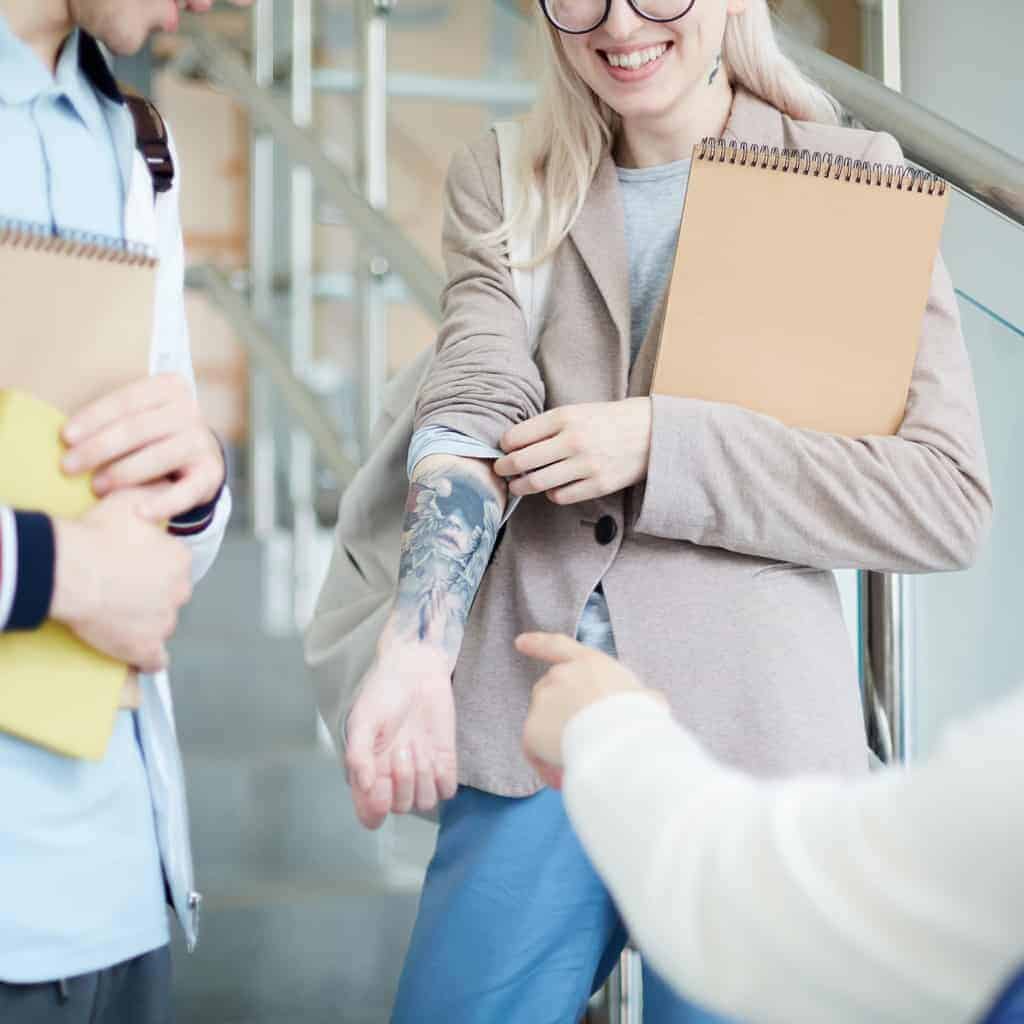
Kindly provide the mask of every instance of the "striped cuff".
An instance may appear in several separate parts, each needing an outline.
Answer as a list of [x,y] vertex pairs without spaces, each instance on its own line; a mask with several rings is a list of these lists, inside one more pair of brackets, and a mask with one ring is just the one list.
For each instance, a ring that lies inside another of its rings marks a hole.
[[17,578],[18,550],[14,511],[8,508],[0,508],[0,631],[5,630],[11,615]]
[[[14,592],[10,613],[4,628],[8,631],[37,629],[47,619],[53,595],[55,572],[55,539],[52,521],[45,514],[33,512],[15,512],[15,540]],[[7,551],[5,546],[4,554],[5,566],[4,577],[7,578]]]
[[196,535],[207,529],[213,521],[218,503],[223,492],[225,484],[223,482],[214,499],[207,503],[196,507],[171,521],[169,525],[169,532],[176,537],[186,537]]
[[225,474],[221,484],[214,497],[211,501],[195,507],[189,511],[171,520],[168,528],[170,533],[177,537],[187,537],[197,535],[207,529],[214,520],[217,507],[227,483],[227,456],[224,447],[219,438],[217,438],[221,451]]

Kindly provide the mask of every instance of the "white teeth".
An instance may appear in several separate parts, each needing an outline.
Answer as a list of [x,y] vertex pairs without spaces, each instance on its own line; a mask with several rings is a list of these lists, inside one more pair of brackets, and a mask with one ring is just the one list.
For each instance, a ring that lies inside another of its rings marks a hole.
[[648,64],[661,57],[667,49],[667,44],[662,44],[658,46],[626,54],[606,54],[610,66],[635,70]]

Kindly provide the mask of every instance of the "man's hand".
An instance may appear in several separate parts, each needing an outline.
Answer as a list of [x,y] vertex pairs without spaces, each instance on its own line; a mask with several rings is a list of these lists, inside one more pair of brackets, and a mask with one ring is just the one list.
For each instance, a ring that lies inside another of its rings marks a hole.
[[564,406],[544,413],[510,429],[501,440],[501,447],[507,454],[492,465],[496,474],[510,479],[509,494],[519,496],[545,492],[553,503],[564,505],[590,500],[623,490],[646,478],[651,446],[652,410],[649,398],[631,398],[622,401]]
[[165,644],[176,628],[178,609],[191,598],[190,555],[186,546],[140,516],[137,506],[154,495],[135,491],[124,491],[104,499],[79,520],[55,520],[56,563],[54,593],[49,614],[67,625],[87,644],[142,671],[157,672],[169,664]]
[[173,373],[144,378],[98,399],[72,417],[64,427],[63,437],[69,448],[62,463],[65,471],[73,475],[96,471],[93,481],[94,492],[100,497],[125,489],[170,481],[174,485],[150,496],[141,511],[151,521],[170,520],[212,500],[224,481],[225,468],[220,446],[204,421],[195,398],[185,378]]
[[526,755],[547,785],[560,789],[563,763],[562,740],[566,726],[575,715],[597,701],[620,693],[637,692],[667,704],[662,694],[644,687],[632,672],[604,653],[584,646],[564,635],[529,633],[517,637],[516,648],[523,654],[553,665],[535,686],[525,727],[523,742]]
[[382,651],[366,678],[348,720],[346,762],[357,815],[365,828],[378,829],[389,813],[406,814],[414,808],[425,812],[434,809],[439,799],[450,799],[456,792],[455,714],[450,662],[442,650],[429,644],[394,641],[382,645]]

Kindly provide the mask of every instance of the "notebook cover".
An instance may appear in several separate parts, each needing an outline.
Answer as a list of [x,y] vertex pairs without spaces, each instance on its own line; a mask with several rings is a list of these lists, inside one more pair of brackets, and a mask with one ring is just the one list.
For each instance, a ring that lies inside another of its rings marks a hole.
[[[34,632],[0,634],[0,730],[62,754],[92,760],[102,759],[111,735],[128,667],[90,648],[64,626],[51,620]],[[63,448],[59,435],[66,418],[60,411],[32,397],[13,390],[0,391],[0,464],[5,468],[0,481],[0,503],[27,510],[43,510],[64,518],[78,518],[96,503],[88,477],[69,478],[59,469]]]
[[0,220],[0,298],[4,319],[4,344],[0,346],[0,385],[36,396],[70,415],[101,395],[148,374],[153,324],[156,277],[155,260],[136,254],[119,253],[102,241],[60,244],[55,238],[28,239]]
[[866,183],[700,158],[700,146],[693,161],[651,393],[733,404],[777,418],[787,425],[854,437],[895,434],[902,422],[949,194],[919,193]]

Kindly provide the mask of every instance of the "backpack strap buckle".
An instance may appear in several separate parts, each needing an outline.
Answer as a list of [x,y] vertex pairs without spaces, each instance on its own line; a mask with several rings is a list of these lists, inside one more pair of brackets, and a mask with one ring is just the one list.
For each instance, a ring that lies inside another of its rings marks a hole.
[[154,105],[144,97],[131,93],[125,93],[125,101],[134,121],[136,136],[136,145],[146,164],[151,176],[155,194],[160,195],[171,190],[175,175],[175,168],[169,145],[169,137],[164,120]]

